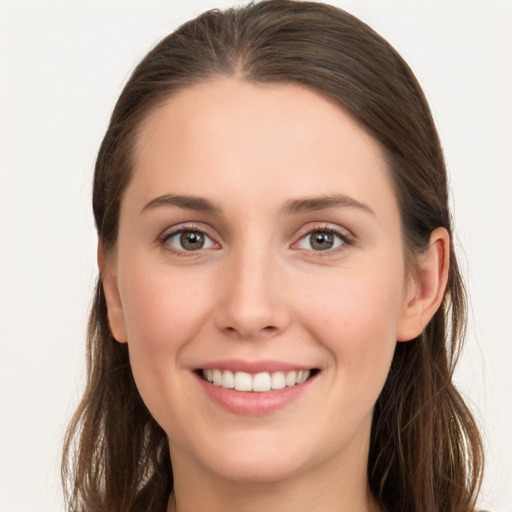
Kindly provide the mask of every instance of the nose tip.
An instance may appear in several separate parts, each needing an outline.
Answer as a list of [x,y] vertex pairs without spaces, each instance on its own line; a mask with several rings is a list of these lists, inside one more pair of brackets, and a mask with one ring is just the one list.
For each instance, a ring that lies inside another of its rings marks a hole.
[[280,329],[274,325],[267,325],[261,328],[262,323],[257,321],[238,320],[240,321],[230,323],[235,325],[228,325],[222,329],[228,333],[232,333],[246,339],[253,339],[262,336],[270,336],[277,333]]
[[253,339],[261,337],[269,337],[278,333],[284,328],[285,324],[284,320],[270,300],[261,296],[252,295],[249,297],[242,298],[240,293],[230,297],[219,309],[217,316],[217,324],[220,329],[226,333],[233,335],[237,335],[241,338],[246,339]]
[[226,333],[247,340],[272,337],[283,331],[289,323],[289,315],[283,295],[283,289],[277,274],[259,265],[241,267],[238,272],[231,267],[228,279],[224,281],[222,298],[218,305],[216,313],[216,321],[217,327]]

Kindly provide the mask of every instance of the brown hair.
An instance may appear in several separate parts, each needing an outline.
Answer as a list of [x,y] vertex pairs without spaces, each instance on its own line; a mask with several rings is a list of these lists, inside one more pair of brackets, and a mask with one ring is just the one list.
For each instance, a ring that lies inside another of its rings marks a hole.
[[[97,158],[94,180],[93,207],[99,238],[106,250],[115,249],[121,199],[131,175],[132,153],[142,119],[180,88],[220,75],[251,82],[299,83],[336,102],[380,143],[386,156],[399,203],[406,251],[409,259],[427,248],[431,232],[440,225],[452,233],[445,166],[438,136],[425,98],[411,70],[394,49],[368,26],[342,10],[318,3],[271,0],[225,11],[210,11],[187,23],[159,43],[137,66],[118,100]],[[368,469],[370,491],[385,511],[422,511],[465,512],[473,509],[481,478],[483,457],[481,442],[475,422],[451,379],[464,333],[466,316],[465,293],[452,244],[449,276],[445,300],[422,334],[410,343],[398,343],[388,379],[375,406],[371,436]],[[164,511],[174,482],[166,435],[147,410],[133,381],[126,344],[116,343],[109,331],[105,299],[99,278],[89,324],[88,347],[88,377],[86,391],[69,428],[65,444],[63,472],[70,512]]]

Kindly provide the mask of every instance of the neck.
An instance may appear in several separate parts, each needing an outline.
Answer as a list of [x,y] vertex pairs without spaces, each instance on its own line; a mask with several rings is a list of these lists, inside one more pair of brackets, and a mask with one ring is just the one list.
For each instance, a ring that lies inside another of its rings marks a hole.
[[250,481],[232,481],[210,473],[205,468],[193,463],[180,456],[179,450],[173,449],[173,467],[175,471],[175,487],[170,497],[167,512],[196,512],[201,509],[211,512],[260,512],[265,509],[275,512],[310,512],[314,510],[325,512],[378,512],[380,508],[369,493],[366,470],[367,453],[355,458],[348,456],[349,463],[341,465],[338,457],[312,468],[308,471],[279,481],[256,482]]
[[273,489],[256,489],[251,486],[240,485],[239,492],[226,494],[214,493],[210,496],[215,500],[208,502],[199,498],[192,493],[179,493],[178,499],[174,492],[170,495],[167,512],[190,512],[200,510],[207,510],[211,512],[260,512],[264,510],[271,510],[275,512],[309,512],[318,510],[324,512],[377,512],[381,511],[380,507],[368,493],[357,499],[347,496],[339,496],[340,501],[335,503],[333,498],[338,497],[328,493],[314,495],[310,492],[308,499],[301,499],[304,493],[291,491],[284,486],[277,486]]

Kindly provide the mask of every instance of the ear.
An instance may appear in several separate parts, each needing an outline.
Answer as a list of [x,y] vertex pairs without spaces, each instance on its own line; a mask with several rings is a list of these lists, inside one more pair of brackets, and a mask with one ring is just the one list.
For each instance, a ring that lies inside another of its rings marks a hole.
[[430,238],[429,247],[426,252],[419,255],[417,267],[410,276],[407,288],[405,301],[400,316],[397,333],[397,341],[409,341],[419,336],[440,306],[443,300],[447,283],[449,266],[450,242],[450,236],[445,228],[437,228],[432,233]]
[[109,326],[113,337],[119,342],[123,343],[127,342],[127,332],[123,309],[117,283],[117,276],[115,272],[115,266],[113,260],[113,256],[106,253],[100,240],[98,243],[97,256],[98,265],[102,281],[102,285],[106,300]]

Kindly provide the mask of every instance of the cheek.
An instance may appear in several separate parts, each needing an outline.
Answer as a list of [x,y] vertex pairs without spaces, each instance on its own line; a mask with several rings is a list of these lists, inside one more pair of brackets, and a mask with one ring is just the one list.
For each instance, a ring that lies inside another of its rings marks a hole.
[[173,272],[163,264],[159,270],[151,269],[146,272],[137,270],[151,267],[140,265],[131,265],[135,272],[125,273],[128,277],[121,283],[120,288],[128,335],[129,342],[135,345],[140,345],[147,348],[148,352],[164,350],[168,350],[172,346],[178,349],[180,345],[193,337],[196,330],[201,327],[201,320],[207,316],[206,312],[210,306],[207,299],[212,296],[205,288],[206,281],[199,275],[190,276],[185,272]]
[[332,330],[333,334],[351,333],[352,337],[357,338],[373,337],[372,333],[377,329],[385,338],[386,333],[395,337],[403,299],[403,281],[402,274],[398,268],[395,273],[388,267],[382,270],[368,271],[339,272],[339,276],[334,272],[321,278],[317,275],[309,288],[311,292],[306,295],[302,294],[305,300],[302,310],[311,312],[310,318],[316,320],[312,323],[320,327],[325,326],[327,331]]
[[146,265],[130,265],[131,272],[120,275],[120,290],[127,331],[131,366],[138,389],[147,406],[158,420],[160,415],[159,411],[166,400],[166,390],[170,391],[180,368],[180,357],[185,346],[196,337],[205,324],[210,315],[210,301],[213,296],[205,287],[205,280],[197,276],[193,279],[185,273],[172,273],[164,264],[156,272],[154,265],[151,271],[138,270],[150,267]]
[[386,272],[346,273],[340,277],[332,276],[323,284],[317,281],[314,289],[318,291],[309,295],[306,303],[301,306],[302,311],[309,311],[306,319],[308,331],[324,345],[334,362],[333,367],[339,370],[344,379],[353,379],[349,386],[353,389],[359,385],[364,389],[373,382],[376,390],[383,385],[390,366],[397,340],[397,329],[402,303],[402,280],[399,272],[391,272]]

